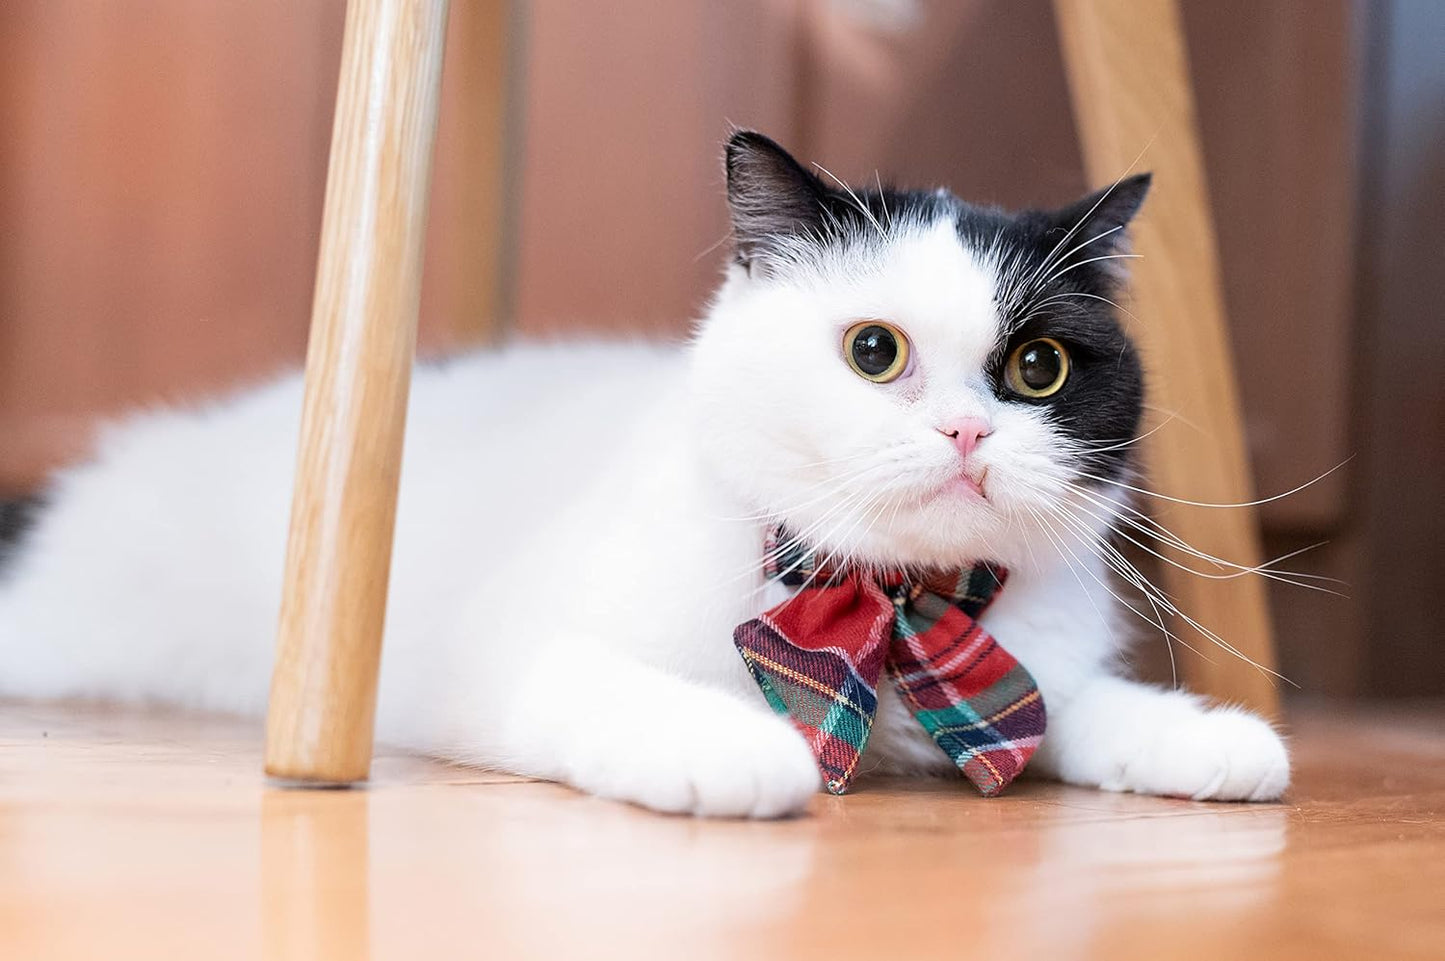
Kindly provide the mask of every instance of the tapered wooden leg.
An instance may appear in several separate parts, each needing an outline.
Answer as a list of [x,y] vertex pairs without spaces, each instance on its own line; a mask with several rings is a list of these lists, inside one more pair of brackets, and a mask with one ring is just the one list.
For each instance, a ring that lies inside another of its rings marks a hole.
[[306,383],[276,659],[267,721],[266,772],[279,778],[348,783],[367,778],[370,765],[379,661],[408,390],[414,351],[432,150],[435,132],[447,9],[447,0],[350,0],[348,6],[306,370]]
[[[1145,353],[1153,404],[1179,417],[1149,439],[1150,479],[1155,490],[1197,501],[1224,503],[1250,502],[1252,489],[1223,306],[1215,243],[1180,18],[1175,0],[1054,0],[1062,48],[1087,170],[1093,182],[1107,184],[1122,176],[1143,152],[1142,167],[1155,170],[1154,192],[1135,229],[1135,250],[1144,256],[1133,269],[1133,333]],[[1165,566],[1163,586],[1181,608],[1261,666],[1273,668],[1274,655],[1264,582],[1256,575],[1216,581]],[[1256,565],[1260,556],[1256,513],[1251,509],[1208,509],[1155,501],[1143,504],[1190,545],[1241,565]],[[1210,659],[1180,652],[1181,668],[1193,689],[1274,715],[1279,704],[1272,677],[1181,625],[1180,634]],[[1212,574],[1230,573],[1176,553],[1175,558]]]

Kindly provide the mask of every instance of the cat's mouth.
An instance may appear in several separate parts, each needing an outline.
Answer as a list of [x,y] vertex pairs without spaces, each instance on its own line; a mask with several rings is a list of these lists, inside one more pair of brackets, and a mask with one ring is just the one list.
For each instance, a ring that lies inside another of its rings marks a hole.
[[988,471],[988,466],[977,468],[966,468],[943,483],[938,492],[939,497],[955,497],[974,498],[987,501],[986,483]]

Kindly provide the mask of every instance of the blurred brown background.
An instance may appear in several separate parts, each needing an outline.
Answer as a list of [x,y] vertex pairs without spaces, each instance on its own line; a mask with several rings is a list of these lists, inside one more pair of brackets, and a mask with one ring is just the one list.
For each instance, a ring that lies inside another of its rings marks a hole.
[[[1086,190],[1048,0],[613,0],[453,0],[423,307],[423,351],[437,353],[511,332],[542,336],[583,330],[681,335],[717,276],[726,232],[719,153],[729,123],[759,127],[844,178],[949,185],[966,198],[1014,206],[1063,202]],[[1291,566],[1348,579],[1353,601],[1286,587],[1273,593],[1283,671],[1312,696],[1445,694],[1445,646],[1438,642],[1431,585],[1445,581],[1445,378],[1445,64],[1445,5],[1428,0],[1185,0],[1183,7],[1252,453],[1260,493],[1285,492],[1353,456],[1347,468],[1262,511],[1270,554],[1329,541]],[[300,362],[304,348],[344,6],[336,0],[7,0],[0,13],[0,497],[35,489],[51,466],[83,453],[95,418],[139,404],[217,391]],[[1166,429],[1190,431],[1188,411],[1177,411]]]

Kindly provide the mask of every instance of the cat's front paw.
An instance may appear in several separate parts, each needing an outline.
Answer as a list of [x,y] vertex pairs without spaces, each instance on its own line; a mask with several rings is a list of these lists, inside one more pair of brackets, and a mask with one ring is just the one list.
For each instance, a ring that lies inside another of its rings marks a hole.
[[1103,788],[1204,800],[1270,801],[1280,798],[1289,783],[1289,757],[1282,738],[1269,724],[1251,714],[1236,709],[1214,709],[1172,719],[1149,732],[1141,750],[1120,769],[1117,783],[1104,783]]
[[567,778],[575,787],[602,796],[631,802],[657,811],[717,817],[775,818],[801,813],[821,785],[815,758],[799,733],[783,719],[718,695],[708,709],[672,717],[653,715],[631,732],[630,740],[573,766]]

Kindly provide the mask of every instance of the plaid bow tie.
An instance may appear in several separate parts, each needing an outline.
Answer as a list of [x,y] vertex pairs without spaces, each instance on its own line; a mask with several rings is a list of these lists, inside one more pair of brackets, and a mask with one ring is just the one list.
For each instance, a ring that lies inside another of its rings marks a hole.
[[844,794],[868,739],[877,705],[877,685],[885,667],[920,725],[986,797],[999,793],[1022,769],[1042,739],[1047,719],[1042,699],[1030,674],[982,628],[977,619],[1005,581],[1006,571],[987,565],[917,578],[852,569],[829,569],[778,526],[767,535],[765,572],[800,590],[795,596],[734,630],[736,645],[772,708],[791,719],[811,744],[830,793]]

